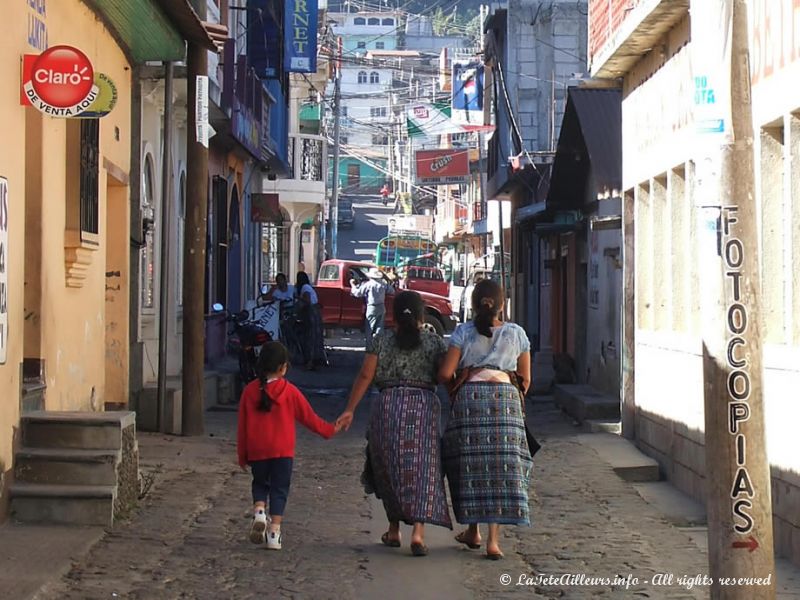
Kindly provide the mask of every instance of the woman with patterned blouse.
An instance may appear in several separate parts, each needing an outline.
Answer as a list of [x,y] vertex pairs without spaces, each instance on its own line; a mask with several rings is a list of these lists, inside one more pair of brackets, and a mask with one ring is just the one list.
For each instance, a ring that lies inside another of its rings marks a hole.
[[418,293],[404,290],[395,297],[393,307],[396,329],[381,332],[368,350],[361,369],[353,386],[346,409],[336,423],[348,430],[355,410],[373,381],[381,392],[379,400],[373,402],[367,435],[367,462],[362,480],[368,493],[374,493],[383,503],[390,527],[380,540],[388,547],[401,546],[400,521],[412,525],[411,550],[415,556],[425,556],[428,550],[424,542],[424,525],[428,523],[452,528],[443,480],[440,445],[440,402],[436,393],[438,365],[447,349],[441,337],[423,327],[425,312],[423,301]]
[[526,437],[523,405],[524,395],[530,384],[530,344],[524,330],[517,324],[500,321],[505,300],[502,288],[497,282],[486,279],[476,285],[471,298],[474,320],[458,326],[451,337],[449,349],[440,369],[440,382],[451,383],[459,370],[461,385],[452,404],[450,417],[443,438],[443,459],[457,521],[469,527],[455,539],[471,548],[480,548],[479,523],[488,523],[487,558],[495,560],[504,558],[499,546],[499,528],[501,524],[530,525],[528,490],[532,460]]

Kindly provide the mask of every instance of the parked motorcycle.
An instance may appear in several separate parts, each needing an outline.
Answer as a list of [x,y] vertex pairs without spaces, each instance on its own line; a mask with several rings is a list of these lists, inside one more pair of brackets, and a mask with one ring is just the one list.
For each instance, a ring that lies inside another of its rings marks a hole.
[[[272,340],[271,334],[254,321],[251,312],[247,310],[243,310],[237,313],[229,313],[226,319],[232,326],[228,333],[228,340],[226,348],[228,353],[238,357],[239,375],[243,386],[257,378],[256,366],[260,350],[264,343]],[[222,306],[217,304],[213,307],[220,313],[224,310]]]

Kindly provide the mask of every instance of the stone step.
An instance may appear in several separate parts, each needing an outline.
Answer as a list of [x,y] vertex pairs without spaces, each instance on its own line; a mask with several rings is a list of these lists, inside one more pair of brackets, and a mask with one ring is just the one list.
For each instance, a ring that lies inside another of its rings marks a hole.
[[620,419],[590,419],[582,422],[582,430],[587,433],[609,433],[617,435],[621,434],[622,427]]
[[135,413],[128,411],[84,412],[35,411],[21,416],[22,442],[25,447],[34,448],[114,449],[119,450],[122,445],[122,429],[135,425]]
[[17,482],[68,485],[107,485],[112,486],[116,484],[116,469],[121,457],[121,451],[101,449],[41,448],[22,448],[15,453],[15,478]]
[[604,394],[585,384],[555,384],[554,389],[556,403],[568,414],[581,423],[588,420],[598,420],[602,419],[619,420],[620,416],[620,407],[618,399]]
[[660,472],[658,462],[643,453],[631,442],[617,435],[606,433],[595,433],[578,435],[578,441],[593,448],[597,453],[613,470],[623,480],[631,482],[651,482],[660,480]]
[[78,525],[96,525],[108,527],[113,526],[114,504],[116,497],[116,488],[112,486],[55,485],[17,482],[10,487],[11,515],[15,520],[30,523],[44,523]]

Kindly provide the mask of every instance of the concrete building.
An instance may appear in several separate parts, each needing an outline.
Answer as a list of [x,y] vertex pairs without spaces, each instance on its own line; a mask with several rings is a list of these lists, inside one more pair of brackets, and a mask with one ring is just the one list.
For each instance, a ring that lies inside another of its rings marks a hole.
[[[132,205],[140,202],[138,160],[131,157],[137,117],[132,111],[132,68],[148,61],[183,60],[186,51],[182,27],[205,37],[209,47],[214,47],[187,2],[170,2],[168,13],[181,13],[180,28],[162,10],[166,3],[144,0],[121,3],[66,0],[58,3],[18,2],[6,6],[0,68],[8,84],[0,102],[5,141],[0,148],[0,206],[2,210],[0,277],[0,399],[0,515],[5,510],[14,450],[20,443],[20,416],[35,410],[96,412],[128,406],[130,359],[129,349],[130,315],[129,293],[132,288],[131,240],[141,240],[143,222],[131,220]],[[23,55],[38,55],[57,45],[73,46],[85,54],[96,75],[103,74],[113,82],[116,103],[106,116],[88,119],[60,118],[20,104],[20,60]]]
[[[623,173],[626,282],[635,280],[635,293],[627,299],[624,314],[624,346],[630,350],[623,371],[623,432],[660,462],[663,473],[677,486],[701,501],[706,495],[705,429],[701,297],[704,286],[700,272],[703,263],[699,207],[709,201],[697,193],[697,148],[701,146],[695,95],[697,44],[694,27],[711,26],[693,22],[697,0],[629,3],[625,0],[593,0],[590,4],[590,67],[595,78],[623,79]],[[747,3],[751,13],[750,44],[759,258],[762,282],[762,330],[767,452],[772,474],[773,527],[776,553],[800,563],[800,463],[794,426],[800,416],[796,393],[800,383],[800,252],[800,120],[800,92],[795,83],[800,73],[800,39],[796,28],[781,26],[799,18],[797,3],[786,0],[757,0]]]
[[[542,318],[537,303],[522,300],[538,297],[540,283],[538,274],[542,257],[535,221],[530,218],[534,206],[546,200],[550,174],[566,105],[568,87],[576,83],[586,69],[587,1],[558,0],[547,3],[530,0],[511,0],[494,6],[485,24],[486,58],[489,74],[487,89],[491,94],[483,105],[496,107],[490,120],[497,128],[487,141],[487,170],[486,197],[492,205],[502,201],[511,213],[504,234],[504,247],[514,255],[509,284],[513,319],[526,329],[535,352],[542,353],[535,360],[534,378],[546,386],[551,376],[552,349],[542,339]],[[476,222],[476,233],[490,233],[491,223],[486,219]],[[480,207],[480,213],[488,217],[488,207]],[[494,245],[499,246],[498,236],[492,236]]]
[[404,49],[428,52],[438,52],[445,49],[451,49],[464,48],[470,45],[470,41],[466,36],[452,35],[435,35],[432,18],[426,15],[410,15],[406,18],[404,34]]

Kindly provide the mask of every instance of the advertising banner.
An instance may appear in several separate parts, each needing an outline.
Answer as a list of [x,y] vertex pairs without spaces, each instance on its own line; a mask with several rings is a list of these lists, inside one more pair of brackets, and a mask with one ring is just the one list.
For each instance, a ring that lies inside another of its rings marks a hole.
[[484,79],[484,65],[476,61],[464,62],[454,61],[452,69],[453,76],[452,87],[452,119],[455,123],[465,125],[482,125],[484,121],[483,101]]
[[280,223],[282,219],[280,210],[279,195],[276,193],[253,193],[251,196],[251,222],[263,222]]
[[421,185],[454,185],[467,183],[469,176],[469,148],[443,148],[432,150],[417,150],[416,155],[416,182]]
[[432,216],[428,215],[394,215],[388,218],[388,231],[389,235],[396,234],[417,234],[425,236],[430,236],[433,224]]
[[286,0],[284,18],[284,70],[288,72],[305,73],[316,73],[318,0]]

